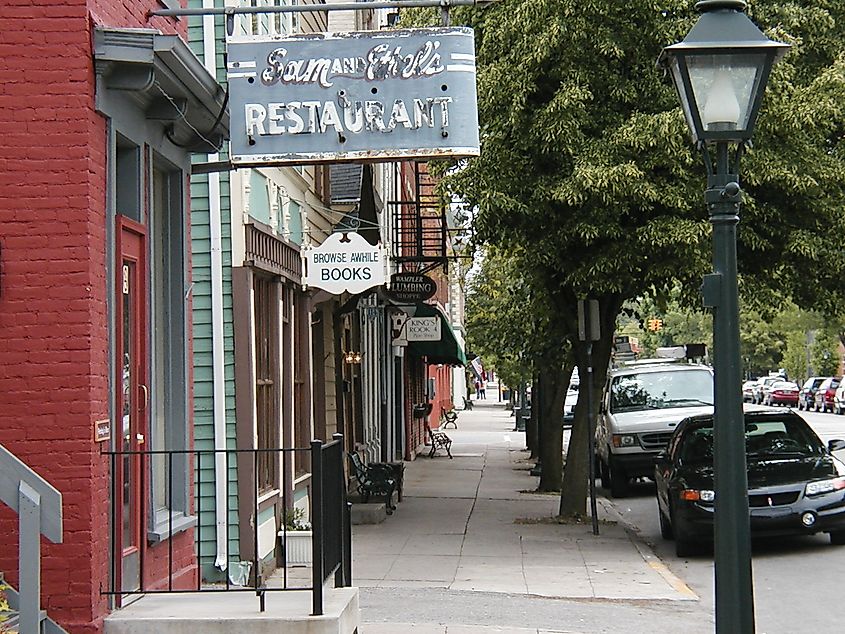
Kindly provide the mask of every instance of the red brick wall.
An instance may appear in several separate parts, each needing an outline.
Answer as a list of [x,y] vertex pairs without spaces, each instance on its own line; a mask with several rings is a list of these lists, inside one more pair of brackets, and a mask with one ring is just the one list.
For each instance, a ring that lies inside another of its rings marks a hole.
[[432,400],[433,407],[429,425],[433,428],[439,427],[440,423],[440,419],[444,411],[448,411],[454,408],[451,392],[451,366],[446,366],[431,365],[427,367],[428,377],[434,378],[435,386],[435,396]]
[[[64,544],[54,545],[43,542],[43,607],[70,632],[99,632],[108,603],[100,593],[108,575],[108,465],[92,438],[92,421],[108,417],[108,326],[107,322],[105,197],[106,185],[106,122],[94,111],[94,77],[90,32],[95,23],[116,27],[154,27],[166,32],[186,33],[187,22],[168,19],[145,20],[146,11],[159,5],[153,0],[74,0],[56,1],[4,0],[4,35],[0,42],[0,198],[0,441],[62,492],[64,507]],[[0,568],[16,584],[17,516],[0,508]],[[192,550],[190,533],[183,538]]]

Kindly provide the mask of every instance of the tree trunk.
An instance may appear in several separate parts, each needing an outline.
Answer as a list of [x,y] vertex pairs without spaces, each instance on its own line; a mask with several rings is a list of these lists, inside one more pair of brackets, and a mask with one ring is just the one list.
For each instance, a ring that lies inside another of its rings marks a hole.
[[539,374],[540,398],[537,405],[540,409],[539,451],[542,468],[538,490],[546,492],[559,491],[561,487],[563,468],[563,409],[565,397],[572,369],[569,365],[565,366],[557,354],[548,361],[544,360],[544,370]]
[[531,383],[531,393],[530,397],[526,394],[525,403],[524,407],[530,408],[530,421],[526,421],[526,434],[529,423],[532,428],[532,438],[533,446],[531,449],[530,459],[539,459],[540,418],[539,393],[540,395],[539,373],[533,373]]
[[587,514],[589,455],[589,432],[590,426],[588,417],[587,382],[592,375],[592,403],[591,412],[594,419],[597,417],[607,375],[613,343],[615,323],[621,304],[616,297],[599,299],[601,339],[592,343],[592,372],[588,370],[587,342],[573,341],[573,347],[579,372],[579,398],[574,412],[575,416],[567,453],[566,468],[563,477],[559,514],[564,517],[583,516]]

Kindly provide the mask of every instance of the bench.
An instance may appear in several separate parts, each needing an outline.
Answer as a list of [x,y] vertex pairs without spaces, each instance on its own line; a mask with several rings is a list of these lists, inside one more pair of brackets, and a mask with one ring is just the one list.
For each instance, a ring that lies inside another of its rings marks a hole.
[[444,430],[448,425],[452,425],[454,429],[457,429],[457,419],[458,415],[455,410],[449,410],[441,409],[441,426]]
[[433,431],[430,427],[426,427],[431,445],[431,448],[428,455],[431,459],[434,457],[439,449],[444,449],[451,460],[453,457],[450,450],[452,443],[451,438],[443,432],[439,431]]
[[398,483],[395,467],[382,463],[365,464],[357,452],[349,452],[348,456],[352,465],[357,484],[357,490],[364,502],[368,502],[370,496],[384,496],[387,515],[392,513],[395,508],[392,502],[393,493],[398,490]]

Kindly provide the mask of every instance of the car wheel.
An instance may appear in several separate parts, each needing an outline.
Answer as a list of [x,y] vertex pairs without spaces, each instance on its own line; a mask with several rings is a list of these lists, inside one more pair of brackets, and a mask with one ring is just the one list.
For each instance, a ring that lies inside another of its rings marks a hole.
[[845,530],[841,530],[839,531],[834,531],[830,532],[830,540],[832,545],[845,545]]
[[611,483],[609,469],[605,461],[598,457],[598,462],[600,481],[601,487],[605,489],[610,489]]
[[660,507],[659,502],[658,503],[658,509],[659,523],[661,535],[664,539],[670,540],[674,538],[674,533],[672,525],[669,519],[665,515]]
[[629,485],[629,480],[627,475],[614,461],[610,456],[608,469],[609,473],[611,496],[615,498],[625,497],[628,493]]

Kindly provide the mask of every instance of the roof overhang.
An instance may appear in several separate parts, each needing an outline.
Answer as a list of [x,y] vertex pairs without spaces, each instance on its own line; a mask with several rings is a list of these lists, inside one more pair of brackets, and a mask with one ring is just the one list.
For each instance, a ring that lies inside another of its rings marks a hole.
[[140,29],[95,27],[93,49],[96,72],[104,88],[129,93],[144,112],[147,119],[160,121],[172,141],[181,147],[195,152],[216,152],[229,136],[229,117],[226,92],[193,53],[185,42],[178,35],[166,35],[152,29]]

